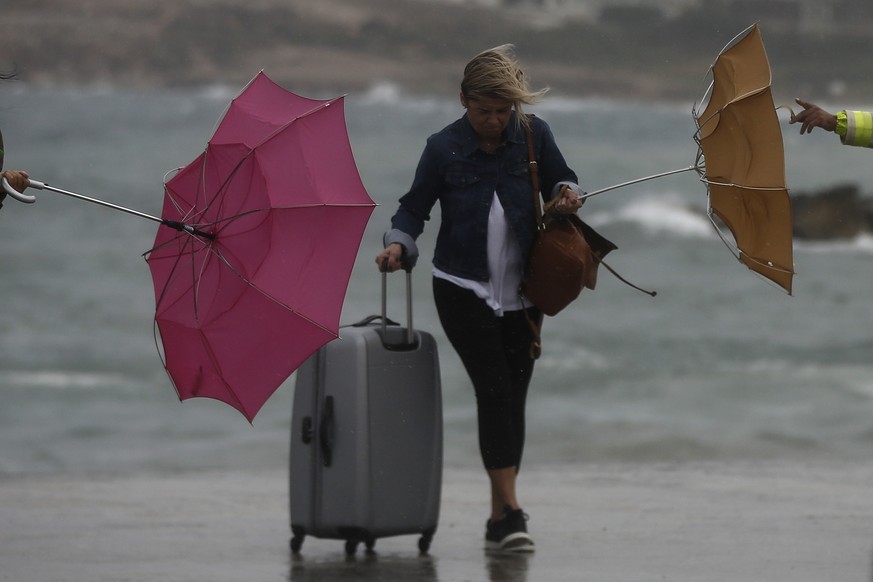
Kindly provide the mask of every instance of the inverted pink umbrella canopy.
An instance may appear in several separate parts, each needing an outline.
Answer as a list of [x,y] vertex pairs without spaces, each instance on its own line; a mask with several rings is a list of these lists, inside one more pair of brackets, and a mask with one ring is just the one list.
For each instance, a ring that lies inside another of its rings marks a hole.
[[166,183],[162,219],[152,250],[146,254],[155,287],[156,321],[165,366],[181,400],[196,397],[216,398],[238,409],[250,422],[279,385],[314,351],[337,336],[342,305],[361,238],[374,206],[360,179],[347,135],[342,98],[324,101],[302,98],[276,85],[262,72],[232,101],[203,153]]

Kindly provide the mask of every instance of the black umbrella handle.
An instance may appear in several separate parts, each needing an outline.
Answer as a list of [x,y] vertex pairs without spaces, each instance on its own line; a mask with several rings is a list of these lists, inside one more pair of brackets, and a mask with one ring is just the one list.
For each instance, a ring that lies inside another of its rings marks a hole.
[[209,233],[187,224],[177,221],[165,219],[160,222],[165,225],[181,232],[185,232],[214,241],[216,237],[214,233]]

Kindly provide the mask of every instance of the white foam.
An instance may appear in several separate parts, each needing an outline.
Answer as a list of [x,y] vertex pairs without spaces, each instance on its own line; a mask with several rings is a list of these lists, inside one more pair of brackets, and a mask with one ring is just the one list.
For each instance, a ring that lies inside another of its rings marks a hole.
[[846,239],[827,241],[823,241],[795,240],[795,247],[808,252],[817,253],[850,253],[873,254],[873,235],[867,233],[863,233],[851,239]]
[[97,373],[66,371],[12,371],[0,375],[6,385],[12,385],[31,388],[39,388],[59,390],[72,389],[94,389],[118,386],[128,384],[128,379],[119,374],[109,373]]
[[610,211],[591,213],[590,218],[592,223],[599,224],[615,222],[627,222],[639,225],[648,232],[656,234],[665,233],[681,237],[696,238],[710,238],[715,236],[715,231],[707,216],[701,211],[695,210],[677,196],[667,195],[636,200],[615,210]]

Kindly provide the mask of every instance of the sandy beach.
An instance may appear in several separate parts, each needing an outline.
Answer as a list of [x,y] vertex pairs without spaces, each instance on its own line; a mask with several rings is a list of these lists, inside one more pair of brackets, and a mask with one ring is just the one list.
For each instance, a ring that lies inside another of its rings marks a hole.
[[718,462],[667,464],[603,464],[531,468],[520,482],[538,552],[528,557],[485,554],[482,539],[485,482],[477,468],[446,468],[440,526],[429,555],[419,557],[413,535],[379,540],[374,554],[345,558],[342,542],[307,538],[300,556],[292,556],[288,547],[287,478],[284,470],[248,474],[232,472],[90,478],[5,478],[0,484],[0,580],[39,580],[43,582],[284,580],[487,581],[521,582],[577,580],[618,581],[778,581],[871,580],[873,466],[839,462],[780,461],[776,462]]

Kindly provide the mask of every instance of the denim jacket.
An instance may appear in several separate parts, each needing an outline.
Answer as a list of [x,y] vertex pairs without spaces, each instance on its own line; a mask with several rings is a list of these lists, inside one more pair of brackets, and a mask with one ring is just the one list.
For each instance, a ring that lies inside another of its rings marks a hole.
[[[412,264],[417,256],[415,241],[422,232],[435,202],[440,201],[441,221],[432,263],[442,271],[459,277],[486,282],[489,277],[487,258],[487,228],[491,202],[496,191],[511,228],[517,239],[525,263],[535,235],[536,223],[525,130],[516,127],[514,113],[504,133],[504,143],[492,155],[480,149],[475,133],[466,115],[429,138],[419,162],[411,188],[400,200],[400,207],[391,220],[392,228],[384,237],[386,246],[394,242],[402,243]],[[576,174],[568,167],[546,122],[531,115],[531,124],[541,190],[549,200],[559,182],[577,182]]]

